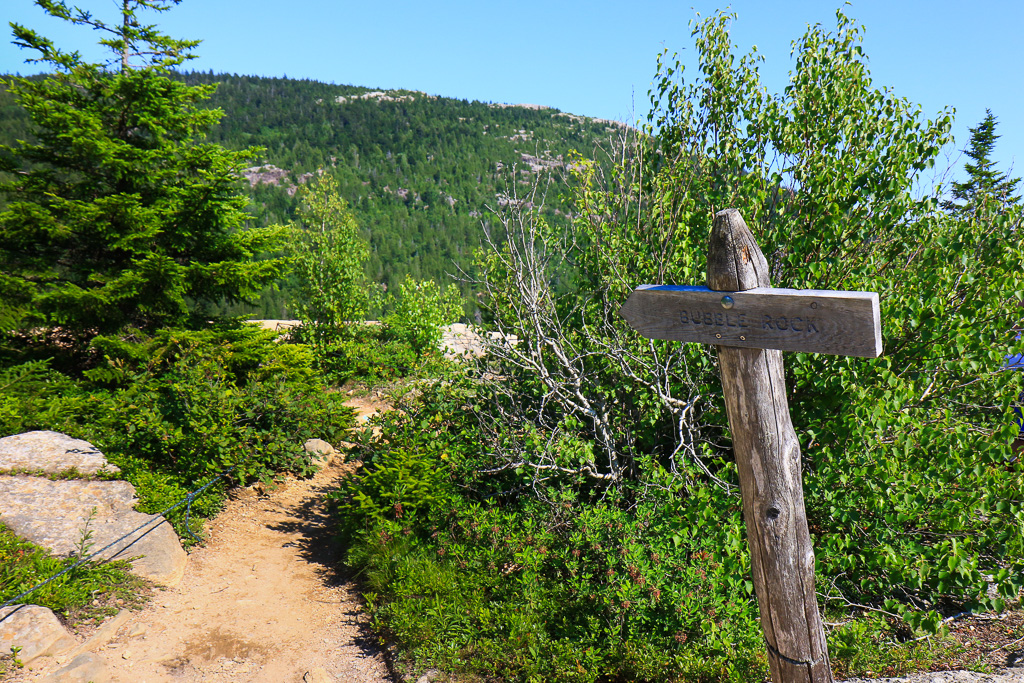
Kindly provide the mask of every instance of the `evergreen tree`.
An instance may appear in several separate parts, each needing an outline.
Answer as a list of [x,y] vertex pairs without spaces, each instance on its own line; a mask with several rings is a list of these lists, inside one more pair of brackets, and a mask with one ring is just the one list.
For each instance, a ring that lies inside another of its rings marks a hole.
[[165,11],[181,0],[122,0],[118,24],[108,24],[82,10],[54,0],[36,0],[48,14],[105,33],[100,42],[114,54],[107,64],[86,63],[77,52],[66,52],[32,30],[12,23],[16,44],[37,54],[31,61],[48,65],[54,72],[46,78],[9,78],[5,84],[32,120],[32,139],[0,147],[0,169],[12,174],[0,187],[9,202],[0,214],[0,318],[7,328],[58,327],[82,345],[94,336],[133,327],[148,330],[181,323],[210,303],[245,300],[282,275],[285,259],[254,260],[258,254],[276,249],[285,237],[283,227],[247,229],[246,199],[239,194],[237,179],[255,150],[231,151],[201,139],[221,117],[221,111],[201,108],[216,86],[189,86],[168,74],[189,57],[197,41],[175,40],[138,21],[140,10]]
[[967,216],[975,215],[982,209],[990,205],[998,211],[1020,202],[1020,196],[1014,194],[1021,179],[1017,178],[1011,179],[1008,174],[1000,173],[996,168],[992,156],[996,141],[1000,136],[995,133],[997,119],[988,108],[984,119],[975,127],[970,129],[970,141],[968,147],[964,152],[971,161],[965,164],[965,170],[968,174],[967,182],[953,183],[952,191],[953,200],[944,202],[944,207],[954,215]]

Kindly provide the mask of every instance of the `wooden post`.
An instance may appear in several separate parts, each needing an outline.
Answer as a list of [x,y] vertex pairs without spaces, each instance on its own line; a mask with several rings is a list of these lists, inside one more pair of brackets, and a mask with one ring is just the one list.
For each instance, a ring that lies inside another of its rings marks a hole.
[[[800,448],[790,417],[786,393],[781,350],[717,346],[722,383],[738,470],[753,576],[772,677],[776,683],[829,683],[833,681],[823,627],[816,600],[813,549],[809,535],[803,495]],[[770,286],[767,262],[738,211],[731,209],[716,214],[708,252],[707,285],[710,290],[740,291]]]
[[814,584],[814,559],[803,498],[800,449],[788,410],[781,354],[783,350],[874,358],[882,353],[879,296],[873,292],[771,289],[767,262],[738,211],[729,209],[716,214],[710,239],[706,287],[687,285],[639,285],[619,311],[632,327],[648,338],[716,344],[720,370],[738,471],[755,587],[773,680],[777,683],[831,683],[833,679]]

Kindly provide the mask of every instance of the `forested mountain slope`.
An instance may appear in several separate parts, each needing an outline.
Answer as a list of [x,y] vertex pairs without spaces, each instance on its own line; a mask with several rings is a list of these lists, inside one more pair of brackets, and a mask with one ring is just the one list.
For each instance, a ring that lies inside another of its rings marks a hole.
[[[408,274],[448,282],[457,265],[468,267],[473,248],[479,244],[488,206],[497,207],[513,190],[526,191],[540,172],[565,168],[571,149],[590,157],[622,129],[622,124],[572,115],[536,105],[500,105],[432,96],[413,91],[384,91],[301,80],[195,72],[179,76],[191,84],[217,83],[219,88],[209,104],[226,112],[219,126],[210,132],[209,139],[234,149],[255,146],[266,148],[248,175],[255,219],[261,223],[290,221],[296,202],[296,188],[322,169],[335,175],[372,249],[367,271],[371,279],[392,289]],[[27,119],[5,91],[0,91],[0,144],[27,134]],[[266,292],[255,313],[268,317],[287,316],[287,284],[283,292]],[[553,221],[561,220],[560,185],[547,195],[546,211]]]

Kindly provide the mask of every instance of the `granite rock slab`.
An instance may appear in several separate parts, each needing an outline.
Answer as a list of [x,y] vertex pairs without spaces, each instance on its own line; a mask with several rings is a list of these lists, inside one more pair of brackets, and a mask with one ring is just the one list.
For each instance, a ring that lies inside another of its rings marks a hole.
[[84,653],[74,658],[66,665],[55,672],[38,679],[38,683],[108,683],[110,676],[108,665],[104,658],[94,653]]
[[76,646],[77,642],[65,628],[50,609],[33,605],[14,605],[0,609],[0,654],[9,654],[15,646],[21,648],[18,657],[23,663],[27,664],[44,655],[54,656],[67,651]]
[[0,476],[0,521],[19,536],[60,556],[76,554],[86,533],[91,534],[89,553],[98,551],[125,534],[132,533],[102,552],[96,560],[132,559],[132,571],[138,575],[165,586],[175,586],[183,576],[187,557],[173,528],[162,516],[146,514],[133,510],[137,500],[133,485],[123,481],[50,480],[27,476]]
[[101,472],[115,474],[120,472],[119,468],[109,463],[101,452],[87,441],[72,438],[64,434],[51,431],[34,431],[0,438],[0,472],[22,471],[37,472],[41,471],[48,474],[59,474],[73,469],[82,475],[93,476]]

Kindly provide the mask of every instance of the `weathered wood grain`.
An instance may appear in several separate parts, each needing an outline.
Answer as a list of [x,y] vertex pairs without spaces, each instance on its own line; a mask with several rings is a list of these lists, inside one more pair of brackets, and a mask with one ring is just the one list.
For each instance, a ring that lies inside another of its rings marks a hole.
[[[717,291],[706,287],[667,285],[642,285],[631,294],[619,312],[633,328],[650,338],[750,348],[764,348],[848,356],[877,357],[882,351],[879,299],[877,293],[822,290],[803,290],[763,287],[742,291]],[[731,299],[723,305],[726,295]]]
[[[814,556],[805,513],[799,443],[791,422],[786,395],[781,350],[718,346],[719,363],[739,476],[755,587],[773,680],[777,683],[829,683],[833,682],[824,631],[815,596]],[[709,244],[707,283],[710,289],[736,292],[770,286],[766,261],[739,213],[733,209],[717,213]]]

